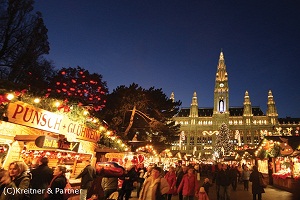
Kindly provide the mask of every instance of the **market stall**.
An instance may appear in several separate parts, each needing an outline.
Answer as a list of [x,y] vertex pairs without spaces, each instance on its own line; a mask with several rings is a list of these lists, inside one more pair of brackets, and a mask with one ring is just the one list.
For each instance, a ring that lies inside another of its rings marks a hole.
[[272,181],[273,185],[280,188],[288,191],[292,191],[299,180],[300,182],[300,158],[299,154],[300,146],[300,136],[266,136],[260,144],[258,149],[256,153],[257,158],[259,158],[258,162],[259,170],[260,171],[267,174],[269,177],[269,182]]
[[78,184],[80,180],[74,180],[74,176],[75,178],[85,166],[82,161],[88,159],[92,159],[92,164],[95,164],[95,149],[101,133],[97,130],[86,127],[85,125],[71,120],[65,115],[58,113],[54,113],[34,107],[34,106],[20,102],[16,102],[8,104],[7,115],[7,121],[0,121],[0,131],[1,135],[0,144],[0,159],[2,167],[6,170],[10,162],[17,160],[23,160],[30,168],[34,168],[40,158],[45,156],[49,158],[49,166],[53,168],[58,165],[62,165],[66,166],[68,170],[67,177],[70,178],[70,183]]

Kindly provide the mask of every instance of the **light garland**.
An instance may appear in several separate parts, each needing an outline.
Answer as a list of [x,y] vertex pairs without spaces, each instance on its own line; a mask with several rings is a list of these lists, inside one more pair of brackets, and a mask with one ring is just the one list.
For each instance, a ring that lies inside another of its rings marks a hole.
[[7,106],[10,102],[14,102],[21,101],[28,104],[33,104],[34,102],[35,107],[43,109],[54,113],[58,113],[62,115],[66,115],[70,120],[80,123],[84,124],[90,128],[99,130],[103,135],[105,137],[110,141],[109,143],[115,148],[121,151],[128,151],[130,148],[119,139],[115,140],[117,136],[114,136],[113,131],[107,130],[98,118],[91,116],[89,112],[90,107],[84,106],[79,103],[74,104],[66,100],[63,101],[58,99],[48,98],[48,96],[41,98],[35,97],[31,95],[26,93],[28,91],[24,90],[20,92],[8,93],[4,92],[4,94],[0,95],[0,118],[3,114],[3,117],[7,111]]

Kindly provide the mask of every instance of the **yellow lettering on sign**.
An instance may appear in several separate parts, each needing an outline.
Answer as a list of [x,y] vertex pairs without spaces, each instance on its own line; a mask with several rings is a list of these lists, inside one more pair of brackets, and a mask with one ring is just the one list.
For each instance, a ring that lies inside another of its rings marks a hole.
[[44,142],[43,147],[45,147],[58,148],[58,144],[56,140],[50,140],[46,138]]

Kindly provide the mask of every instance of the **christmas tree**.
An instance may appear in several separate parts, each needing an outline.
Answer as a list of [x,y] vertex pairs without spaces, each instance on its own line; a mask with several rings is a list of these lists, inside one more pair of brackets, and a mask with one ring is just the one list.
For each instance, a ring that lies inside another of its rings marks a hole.
[[232,153],[233,151],[233,145],[230,141],[229,132],[229,130],[226,124],[224,123],[220,126],[219,133],[216,139],[215,147],[214,148],[214,152],[216,152],[219,158],[224,157],[222,156],[229,155],[231,151]]

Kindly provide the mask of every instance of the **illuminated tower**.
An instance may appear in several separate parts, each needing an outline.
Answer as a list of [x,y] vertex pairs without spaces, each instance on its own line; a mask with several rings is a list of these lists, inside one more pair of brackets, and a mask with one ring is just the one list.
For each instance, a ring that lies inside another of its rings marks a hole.
[[215,121],[215,125],[219,126],[223,123],[228,123],[229,113],[229,95],[228,78],[228,74],[227,74],[225,62],[223,52],[221,51],[218,64],[215,83],[214,94],[214,100],[213,117],[217,120]]
[[190,117],[198,117],[198,105],[197,96],[196,92],[194,92],[191,105],[190,110]]
[[273,97],[272,92],[273,91],[269,90],[268,95],[267,110],[266,114],[268,118],[270,124],[275,125],[278,123],[278,115],[277,110],[275,104],[274,98]]
[[248,91],[245,92],[244,100],[244,104],[243,113],[244,121],[245,125],[251,125],[253,115],[252,112],[252,108],[250,99]]

